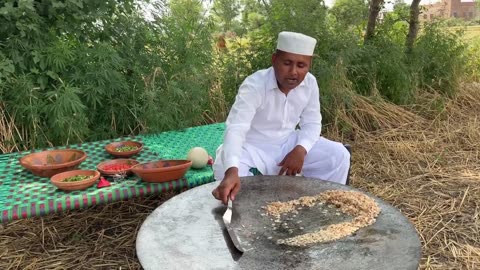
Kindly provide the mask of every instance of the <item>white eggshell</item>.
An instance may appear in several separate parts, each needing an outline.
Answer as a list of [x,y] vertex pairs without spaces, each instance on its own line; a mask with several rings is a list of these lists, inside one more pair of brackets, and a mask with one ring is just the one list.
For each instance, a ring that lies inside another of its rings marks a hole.
[[187,159],[188,160],[192,161],[192,168],[196,168],[199,169],[204,167],[207,165],[209,157],[208,153],[204,148],[200,147],[194,147],[188,152]]

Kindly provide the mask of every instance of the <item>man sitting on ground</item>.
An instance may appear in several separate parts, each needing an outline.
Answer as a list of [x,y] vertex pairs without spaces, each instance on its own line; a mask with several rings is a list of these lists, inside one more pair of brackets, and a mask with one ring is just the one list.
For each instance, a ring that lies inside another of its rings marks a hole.
[[319,90],[316,79],[309,71],[316,42],[314,38],[299,33],[281,32],[278,36],[276,52],[272,56],[272,67],[258,71],[246,78],[240,87],[234,103],[227,118],[223,144],[217,150],[213,167],[215,180],[222,180],[218,187],[211,191],[214,197],[226,204],[229,199],[233,200],[240,189],[240,177],[252,175],[250,169],[255,168],[264,175],[287,175],[294,176],[300,173],[304,176],[345,184],[350,166],[350,154],[342,144],[320,137],[321,129],[321,120]]

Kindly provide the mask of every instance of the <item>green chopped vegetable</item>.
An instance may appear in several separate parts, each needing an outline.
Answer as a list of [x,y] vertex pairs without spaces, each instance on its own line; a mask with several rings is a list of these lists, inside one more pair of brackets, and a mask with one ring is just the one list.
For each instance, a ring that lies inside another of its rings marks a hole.
[[118,152],[125,152],[132,151],[138,149],[138,147],[136,146],[120,146],[122,147],[117,147],[115,150]]
[[62,182],[73,182],[80,181],[90,178],[90,176],[84,175],[76,175],[74,176],[73,176],[63,179]]

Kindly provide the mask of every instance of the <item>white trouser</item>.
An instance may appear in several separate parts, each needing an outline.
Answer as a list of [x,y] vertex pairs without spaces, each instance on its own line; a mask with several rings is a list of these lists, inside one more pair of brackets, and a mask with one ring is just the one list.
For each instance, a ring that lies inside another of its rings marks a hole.
[[[341,143],[335,142],[321,137],[306,155],[302,171],[302,176],[315,178],[345,184],[350,166],[350,155],[347,149]],[[278,174],[281,167],[277,166],[290,151],[296,146],[297,138],[296,132],[290,136],[285,144],[281,145],[253,144],[245,144],[239,166],[239,177],[253,175],[249,170],[256,167],[263,175],[274,175]],[[213,166],[215,180],[222,180],[226,169],[222,165],[222,161],[217,157]],[[221,145],[217,150],[216,156],[220,158]]]

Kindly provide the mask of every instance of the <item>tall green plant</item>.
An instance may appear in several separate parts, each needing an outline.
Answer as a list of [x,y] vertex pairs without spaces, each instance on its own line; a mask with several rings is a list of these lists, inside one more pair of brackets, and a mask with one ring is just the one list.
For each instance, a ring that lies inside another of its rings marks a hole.
[[453,95],[457,88],[458,84],[461,80],[463,75],[466,61],[465,56],[465,45],[462,40],[462,32],[451,32],[443,30],[440,22],[434,22],[425,26],[422,33],[417,42],[411,61],[419,75],[420,83],[420,87],[443,93],[441,94]]
[[140,114],[143,110],[140,95],[135,89],[141,92],[143,88],[143,76],[151,70],[156,58],[151,50],[153,41],[151,27],[139,10],[135,1],[108,2],[89,0],[65,1],[50,0],[36,1],[3,1],[0,5],[0,95],[5,104],[5,110],[11,115],[15,115],[15,124],[23,133],[30,134],[30,140],[21,142],[29,147],[105,138],[139,132],[141,128]]
[[184,128],[202,121],[202,113],[208,106],[208,96],[213,76],[210,75],[212,59],[212,36],[214,28],[212,20],[206,16],[201,1],[195,0],[165,1],[160,7],[162,16],[156,16],[153,24],[157,35],[158,48],[153,52],[159,55],[159,61],[153,71],[146,79],[146,88],[142,98],[145,102],[145,110],[142,116],[150,131]]

